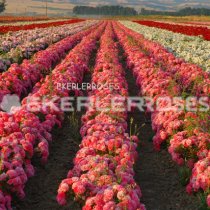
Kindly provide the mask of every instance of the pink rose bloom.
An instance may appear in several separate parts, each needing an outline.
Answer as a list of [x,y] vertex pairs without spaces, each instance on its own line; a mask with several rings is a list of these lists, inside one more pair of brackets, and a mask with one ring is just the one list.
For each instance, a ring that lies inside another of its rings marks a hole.
[[116,208],[116,206],[115,202],[111,201],[107,202],[103,207],[103,210],[115,210]]
[[56,198],[58,203],[63,206],[64,204],[65,206],[67,202],[66,201],[66,196],[64,192],[60,192],[57,194],[57,198]]
[[75,194],[78,195],[76,194],[82,195],[86,190],[85,186],[80,182],[76,182],[72,184],[72,188]]
[[104,192],[104,202],[106,203],[112,200],[114,195],[114,193],[112,189],[105,189]]

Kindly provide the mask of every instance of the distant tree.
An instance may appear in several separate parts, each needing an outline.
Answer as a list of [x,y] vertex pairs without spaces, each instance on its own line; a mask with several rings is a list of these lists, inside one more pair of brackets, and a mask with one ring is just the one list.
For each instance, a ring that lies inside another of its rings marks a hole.
[[128,7],[116,6],[102,6],[98,7],[82,6],[77,6],[73,8],[73,13],[79,15],[100,15],[117,16],[131,16],[136,15],[138,14],[136,10],[132,8]]
[[6,6],[6,0],[2,0],[0,3],[0,13],[4,11]]

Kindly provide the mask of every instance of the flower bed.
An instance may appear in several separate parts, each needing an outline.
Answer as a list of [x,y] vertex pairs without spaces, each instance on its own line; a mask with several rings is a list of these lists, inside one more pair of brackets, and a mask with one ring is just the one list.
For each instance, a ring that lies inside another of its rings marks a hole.
[[[153,139],[154,145],[157,150],[159,150],[161,145],[166,141],[169,145],[169,151],[171,154],[174,161],[181,165],[184,164],[192,170],[191,179],[187,186],[187,192],[197,192],[202,189],[207,195],[209,192],[209,187],[208,166],[210,162],[208,150],[210,141],[210,136],[208,132],[208,116],[206,113],[207,119],[204,120],[199,114],[188,111],[180,111],[176,105],[172,106],[173,110],[169,111],[156,111],[152,113],[152,123],[153,129],[156,133]],[[137,83],[140,88],[142,95],[148,96],[156,100],[160,97],[166,97],[181,96],[183,86],[175,80],[169,70],[163,69],[159,66],[156,65],[156,60],[153,54],[151,56],[147,51],[145,52],[139,45],[139,37],[137,37],[129,31],[123,27],[118,25],[115,30],[122,46],[123,46],[127,56],[127,65],[133,72],[136,78]],[[160,101],[160,108],[166,108],[167,106],[164,101]],[[197,88],[200,95],[200,88],[194,85],[195,90]],[[156,51],[157,58],[161,51]],[[203,168],[201,169],[200,167],[202,162]],[[183,103],[182,98],[179,103]],[[147,45],[149,49],[151,45]],[[174,85],[170,88],[172,83]]]
[[153,21],[134,21],[137,22],[139,24],[145,25],[150,27],[154,27],[164,29],[175,32],[175,33],[179,33],[184,34],[191,36],[201,36],[206,40],[210,41],[210,29],[206,27],[190,26],[183,26],[178,24],[174,24],[164,23]]
[[73,20],[57,21],[48,23],[44,23],[36,24],[36,23],[28,25],[14,26],[0,26],[0,34],[8,33],[8,32],[12,31],[29,30],[36,28],[47,28],[47,27],[63,25],[68,24],[77,23],[85,20],[79,19],[73,19]]
[[[24,197],[24,186],[29,177],[34,175],[34,169],[31,163],[31,159],[35,153],[39,153],[41,156],[44,163],[46,162],[49,153],[48,148],[48,142],[51,141],[51,130],[56,124],[60,126],[64,115],[59,105],[61,98],[70,94],[68,90],[59,90],[55,88],[57,83],[72,82],[81,83],[83,78],[83,74],[88,70],[88,66],[91,53],[95,48],[97,39],[99,38],[104,29],[105,25],[104,24],[94,29],[82,39],[81,43],[76,46],[67,56],[60,65],[55,68],[50,76],[47,76],[46,79],[36,85],[32,94],[23,100],[21,108],[13,109],[13,114],[0,113],[1,131],[0,151],[1,155],[1,166],[0,181],[1,185],[0,192],[0,206],[2,210],[11,210],[11,196],[15,194],[22,198]],[[56,111],[49,106],[45,110],[41,103],[44,96],[47,101],[52,99],[52,97],[58,98],[53,106],[57,107]],[[39,99],[39,101],[34,102],[34,98]],[[55,84],[53,86],[49,84]],[[25,102],[31,102],[28,104]]]
[[[80,42],[83,37],[88,35],[94,28],[91,28],[84,31],[82,31],[66,38],[57,43],[52,45],[45,50],[40,51],[33,56],[31,60],[24,60],[22,65],[14,64],[5,72],[0,75],[0,102],[3,98],[6,94],[16,94],[21,97],[22,97],[28,93],[33,85],[46,75],[50,73],[51,69],[58,63],[60,62],[67,52],[75,46],[79,42]],[[97,26],[92,26],[95,27]]]
[[34,24],[47,23],[54,22],[58,22],[68,20],[66,19],[52,19],[40,20],[42,19],[38,20],[34,20],[28,21],[27,20],[23,21],[19,21],[13,22],[15,21],[11,22],[2,22],[0,17],[0,26],[20,26]]
[[197,64],[198,65],[202,68],[207,71],[210,71],[210,61],[209,56],[210,42],[208,41],[202,40],[201,38],[197,37],[192,37],[181,34],[171,32],[163,29],[159,29],[154,27],[150,27],[142,25],[128,21],[120,21],[123,25],[143,35],[146,39],[157,42],[164,46],[168,51],[172,53],[176,56],[182,58],[191,63]]
[[[58,202],[62,205],[66,204],[69,194],[74,193],[76,200],[80,201],[83,206],[82,210],[101,209],[107,210],[112,209],[117,209],[142,210],[146,208],[140,202],[141,193],[140,189],[134,180],[134,172],[133,168],[137,155],[136,150],[138,138],[135,136],[130,136],[126,133],[127,127],[127,111],[109,110],[112,97],[119,99],[128,96],[128,89],[123,69],[118,59],[118,50],[117,45],[114,41],[115,36],[112,27],[111,22],[107,27],[105,32],[102,36],[100,49],[97,55],[96,63],[91,81],[97,84],[110,84],[114,83],[120,87],[118,90],[112,89],[101,89],[90,91],[89,98],[95,105],[87,110],[86,114],[82,118],[83,125],[80,132],[82,137],[82,142],[79,150],[74,160],[74,168],[69,171],[67,178],[63,180],[59,187],[57,198]],[[102,109],[109,109],[106,111],[100,111],[95,107],[97,99],[101,102],[97,105]],[[122,103],[122,108],[125,107],[125,103]],[[120,108],[118,106],[114,108]]]
[[57,27],[52,27],[44,29],[35,29],[27,31],[16,32],[9,35],[2,36],[0,39],[1,43],[0,50],[0,71],[4,71],[8,69],[12,63],[21,63],[24,58],[29,59],[34,53],[47,48],[50,45],[59,41],[68,36],[76,33],[94,24],[94,22],[89,22],[85,21],[87,22],[83,22],[75,24],[70,24]]
[[154,59],[154,63],[157,67],[161,67],[164,70],[171,74],[172,77],[179,82],[182,88],[182,91],[185,91],[186,93],[193,94],[198,96],[203,93],[206,94],[210,91],[210,84],[209,75],[196,65],[191,64],[186,62],[182,59],[179,59],[158,43],[146,39],[140,34],[128,29],[125,27],[123,27],[125,31],[135,38],[136,41],[142,49],[144,51],[148,54]]

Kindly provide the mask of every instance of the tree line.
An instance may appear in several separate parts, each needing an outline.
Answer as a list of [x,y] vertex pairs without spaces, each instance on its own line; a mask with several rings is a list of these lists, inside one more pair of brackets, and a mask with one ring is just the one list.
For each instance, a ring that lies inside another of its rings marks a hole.
[[158,15],[177,16],[184,16],[199,15],[203,15],[207,16],[210,15],[210,9],[206,8],[195,8],[187,7],[178,11],[172,12],[168,11],[164,11],[148,10],[143,8],[139,14],[134,8],[118,6],[100,6],[96,7],[86,6],[75,6],[73,10],[73,13],[77,15],[99,15],[118,16],[126,16],[145,15]]
[[73,13],[77,15],[100,15],[117,16],[133,16],[138,15],[137,11],[134,9],[129,7],[115,6],[100,6],[96,7],[84,6],[77,6],[73,8]]
[[180,10],[175,12],[163,11],[147,10],[143,8],[142,7],[141,12],[140,14],[143,15],[159,15],[176,16],[183,16],[200,15],[209,16],[210,14],[210,9],[206,8],[195,8],[188,7],[184,8]]
[[6,1],[4,0],[1,1],[3,2],[0,2],[0,13],[4,11],[6,6]]

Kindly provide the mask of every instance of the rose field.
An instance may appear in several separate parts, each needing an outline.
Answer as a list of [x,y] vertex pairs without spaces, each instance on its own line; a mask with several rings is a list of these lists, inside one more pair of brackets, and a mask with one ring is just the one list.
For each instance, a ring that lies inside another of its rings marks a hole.
[[210,22],[182,22],[143,20],[133,21],[69,19],[27,18],[22,17],[15,19],[9,17],[0,19],[0,177],[0,210],[117,210],[210,210],[210,105],[209,101],[210,91]]

